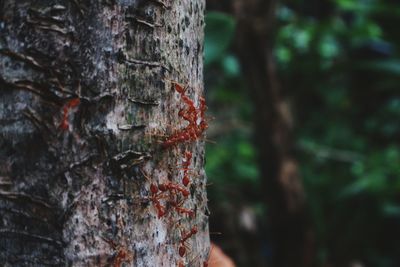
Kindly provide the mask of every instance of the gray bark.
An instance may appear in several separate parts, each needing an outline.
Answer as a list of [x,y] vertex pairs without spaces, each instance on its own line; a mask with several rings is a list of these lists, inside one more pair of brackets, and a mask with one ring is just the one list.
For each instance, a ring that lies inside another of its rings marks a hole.
[[[177,266],[180,262],[187,266],[201,266],[208,256],[209,244],[202,140],[181,143],[164,150],[161,145],[167,136],[186,126],[177,113],[184,105],[179,95],[171,87],[171,80],[191,85],[186,94],[197,104],[203,92],[202,70],[204,1],[114,0],[93,1],[75,0],[49,0],[25,1],[1,0],[0,5],[0,262],[2,266],[119,266],[123,263],[127,266]],[[191,151],[194,157],[189,167],[191,180],[189,197],[184,199],[184,208],[195,210],[195,216],[191,218],[174,210],[165,199],[161,200],[166,207],[167,214],[159,219],[151,198],[150,183],[181,181],[184,171],[180,169],[186,151]],[[190,249],[182,258],[178,255],[181,237],[196,225],[199,231],[185,242]]]

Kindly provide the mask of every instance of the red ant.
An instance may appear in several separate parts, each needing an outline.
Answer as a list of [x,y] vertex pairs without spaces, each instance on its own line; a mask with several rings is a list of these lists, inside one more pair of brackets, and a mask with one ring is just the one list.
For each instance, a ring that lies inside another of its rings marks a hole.
[[183,163],[182,164],[183,169],[184,171],[184,175],[182,179],[182,182],[184,186],[188,186],[188,185],[190,182],[190,180],[188,176],[189,165],[191,164],[192,154],[191,152],[187,151],[185,153],[185,158]]
[[183,235],[180,241],[180,245],[178,249],[178,252],[181,257],[185,257],[184,256],[186,253],[186,247],[185,242],[190,238],[198,232],[196,231],[198,231],[196,226],[193,226],[189,232]]
[[185,198],[189,196],[190,192],[185,188],[177,184],[170,182],[166,182],[168,183],[163,183],[159,184],[158,189],[163,192],[167,191],[167,190],[171,192],[175,191],[179,191]]
[[[189,196],[190,192],[185,188],[177,184],[175,184],[171,182],[166,182],[168,183],[162,183],[157,186],[153,182],[150,186],[150,191],[152,196],[150,198],[154,206],[157,210],[158,218],[159,218],[163,217],[166,213],[165,207],[161,205],[160,200],[164,195],[165,192],[167,191],[175,193],[175,191],[177,191],[181,193],[183,197],[187,198]],[[192,213],[182,208],[178,208],[177,211],[178,209],[180,213],[186,213],[192,216],[193,216]]]
[[160,218],[164,216],[166,212],[165,209],[165,207],[161,205],[160,200],[162,193],[157,194],[158,192],[158,187],[154,184],[152,183],[150,186],[150,190],[152,194],[152,196],[150,199],[153,203],[155,207],[157,210],[158,218]]
[[180,245],[182,246],[179,246],[178,252],[180,256],[180,257],[184,257],[186,253],[186,247],[184,245]]
[[190,182],[190,180],[186,174],[182,179],[182,182],[184,186],[188,186],[188,185]]
[[158,199],[154,199],[153,201],[153,205],[154,204],[156,208],[158,213],[157,212],[158,218],[159,218],[163,217],[165,214],[166,213],[165,208],[166,207],[162,206]]
[[186,86],[185,88],[180,84],[176,82],[173,82],[172,80],[173,86],[174,84],[174,88],[178,93],[182,94],[185,93],[186,89]]
[[184,234],[180,241],[180,243],[184,243],[186,241],[194,235],[197,234],[198,230],[196,226],[193,226],[188,233]]
[[183,208],[179,206],[174,206],[175,210],[177,210],[179,213],[186,214],[190,217],[193,218],[195,213],[194,212],[194,211],[189,209]]
[[190,151],[186,151],[185,154],[184,164],[183,162],[182,165],[184,168],[188,168],[188,167],[190,164],[190,162],[192,158],[192,153]]
[[69,126],[68,119],[68,117],[70,109],[71,109],[78,106],[80,103],[80,99],[78,98],[73,98],[66,103],[63,108],[63,116],[62,120],[60,124],[60,128],[64,130],[67,130]]
[[183,201],[179,202],[179,203],[175,201],[170,201],[171,206],[179,213],[183,214],[187,214],[189,217],[193,218],[195,214],[194,210],[188,209],[182,207],[183,203]]

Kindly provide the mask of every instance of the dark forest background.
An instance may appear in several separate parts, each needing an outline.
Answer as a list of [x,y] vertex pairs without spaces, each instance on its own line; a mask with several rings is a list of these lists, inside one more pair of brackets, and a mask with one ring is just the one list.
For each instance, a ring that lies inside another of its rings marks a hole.
[[[400,267],[400,50],[400,7],[397,1],[358,0],[310,1],[285,0],[275,3],[272,14],[273,23],[268,35],[276,71],[274,74],[282,95],[289,105],[291,117],[290,135],[292,140],[290,154],[296,160],[305,197],[305,210],[309,227],[304,235],[308,240],[300,266]],[[265,195],[270,194],[263,181],[270,178],[261,171],[263,162],[258,159],[261,152],[255,140],[258,113],[255,106],[240,58],[241,52],[237,45],[239,19],[229,1],[209,1],[206,22],[205,71],[206,92],[209,105],[209,115],[214,116],[208,134],[206,168],[210,184],[208,188],[212,239],[232,257],[238,266],[281,266],[275,258],[280,256],[271,222],[275,213],[270,211],[275,199],[265,200]]]

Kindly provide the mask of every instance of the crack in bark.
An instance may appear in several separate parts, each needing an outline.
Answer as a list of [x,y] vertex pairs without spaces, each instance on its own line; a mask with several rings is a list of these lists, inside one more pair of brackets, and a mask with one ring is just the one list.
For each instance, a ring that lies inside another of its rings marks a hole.
[[2,197],[8,199],[16,200],[20,199],[21,200],[26,201],[37,204],[41,206],[49,209],[53,209],[54,207],[46,202],[46,200],[41,198],[36,197],[28,194],[16,192],[11,192],[0,190],[0,197]]
[[43,71],[47,69],[41,65],[36,59],[31,56],[26,55],[21,53],[16,52],[9,49],[0,49],[0,54],[2,54],[9,57],[14,58],[18,60],[22,61],[29,64],[38,69]]
[[59,247],[63,246],[62,245],[62,242],[45,236],[29,233],[29,232],[12,229],[6,228],[0,228],[0,235],[20,235],[26,237],[33,238],[31,239],[36,239],[40,241],[44,241],[49,243],[54,244]]
[[[57,136],[56,135],[51,129],[51,128],[44,120],[39,117],[39,114],[32,109],[30,108],[29,108],[23,112],[23,113],[27,119],[28,118],[31,122],[39,131],[39,132],[44,134],[44,131],[49,134],[53,137]],[[44,139],[47,140],[47,138]]]
[[0,210],[6,211],[10,213],[19,215],[25,217],[28,219],[39,221],[47,225],[50,225],[47,219],[48,218],[43,217],[33,216],[27,212],[20,210],[19,210],[12,208],[0,207]]
[[170,69],[161,63],[162,62],[150,61],[142,60],[129,58],[121,51],[117,53],[118,62],[126,64],[127,66],[138,65],[144,65],[150,67],[158,68],[162,68],[170,72]]
[[142,130],[147,126],[145,125],[135,125],[128,124],[124,125],[119,125],[117,126],[119,130],[125,131],[129,131]]
[[35,22],[37,21],[27,19],[27,23],[31,24],[36,26],[36,28],[46,31],[52,31],[61,34],[65,36],[67,36],[70,32],[56,25],[45,25]]
[[128,97],[128,100],[133,103],[141,105],[153,106],[157,106],[161,103],[159,101],[153,100],[140,100]]
[[148,0],[150,1],[161,6],[166,9],[170,9],[171,7],[171,5],[168,5],[164,2],[160,0]]
[[70,96],[63,98],[59,96],[55,93],[50,91],[49,87],[57,90],[54,91],[63,93],[76,95],[75,93],[66,90],[61,87],[51,86],[51,84],[43,84],[29,80],[17,80],[7,81],[0,75],[0,85],[8,86],[12,89],[29,91],[49,101],[49,103],[55,103],[59,106],[63,103],[64,99],[68,99]]

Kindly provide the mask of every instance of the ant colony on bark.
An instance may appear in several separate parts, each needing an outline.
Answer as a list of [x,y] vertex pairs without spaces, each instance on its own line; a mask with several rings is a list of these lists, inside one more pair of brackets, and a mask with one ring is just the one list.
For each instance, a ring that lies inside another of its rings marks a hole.
[[204,131],[208,128],[208,124],[205,117],[205,112],[207,108],[204,97],[199,97],[199,106],[200,107],[196,108],[193,101],[186,95],[187,88],[176,82],[172,82],[175,91],[180,94],[180,98],[184,105],[184,108],[181,108],[178,112],[178,116],[186,121],[188,124],[187,126],[173,134],[168,137],[162,144],[163,148],[168,148],[177,144],[186,142],[195,141],[199,139],[203,135]]
[[[164,181],[154,182],[155,178],[151,180],[148,192],[150,195],[148,198],[154,208],[159,219],[167,216],[176,216],[183,219],[196,221],[196,211],[187,207],[187,203],[190,196],[196,188],[191,179],[192,152],[188,148],[191,143],[195,142],[201,138],[208,127],[205,115],[207,107],[204,97],[199,97],[198,101],[198,107],[195,106],[195,102],[187,96],[187,85],[186,87],[179,83],[171,81],[174,91],[179,94],[180,102],[182,106],[178,112],[178,117],[186,122],[186,126],[170,135],[163,141],[161,146],[162,150],[167,150],[176,148],[181,145],[185,146],[184,152],[178,152],[183,154],[181,164],[176,168],[182,172],[182,179],[161,179]],[[181,235],[177,246],[178,255],[183,259],[176,264],[179,266],[184,266],[184,257],[186,257],[189,246],[188,241],[195,236],[198,231],[197,226],[195,225],[188,230],[180,230]],[[193,183],[191,190],[188,188]]]

